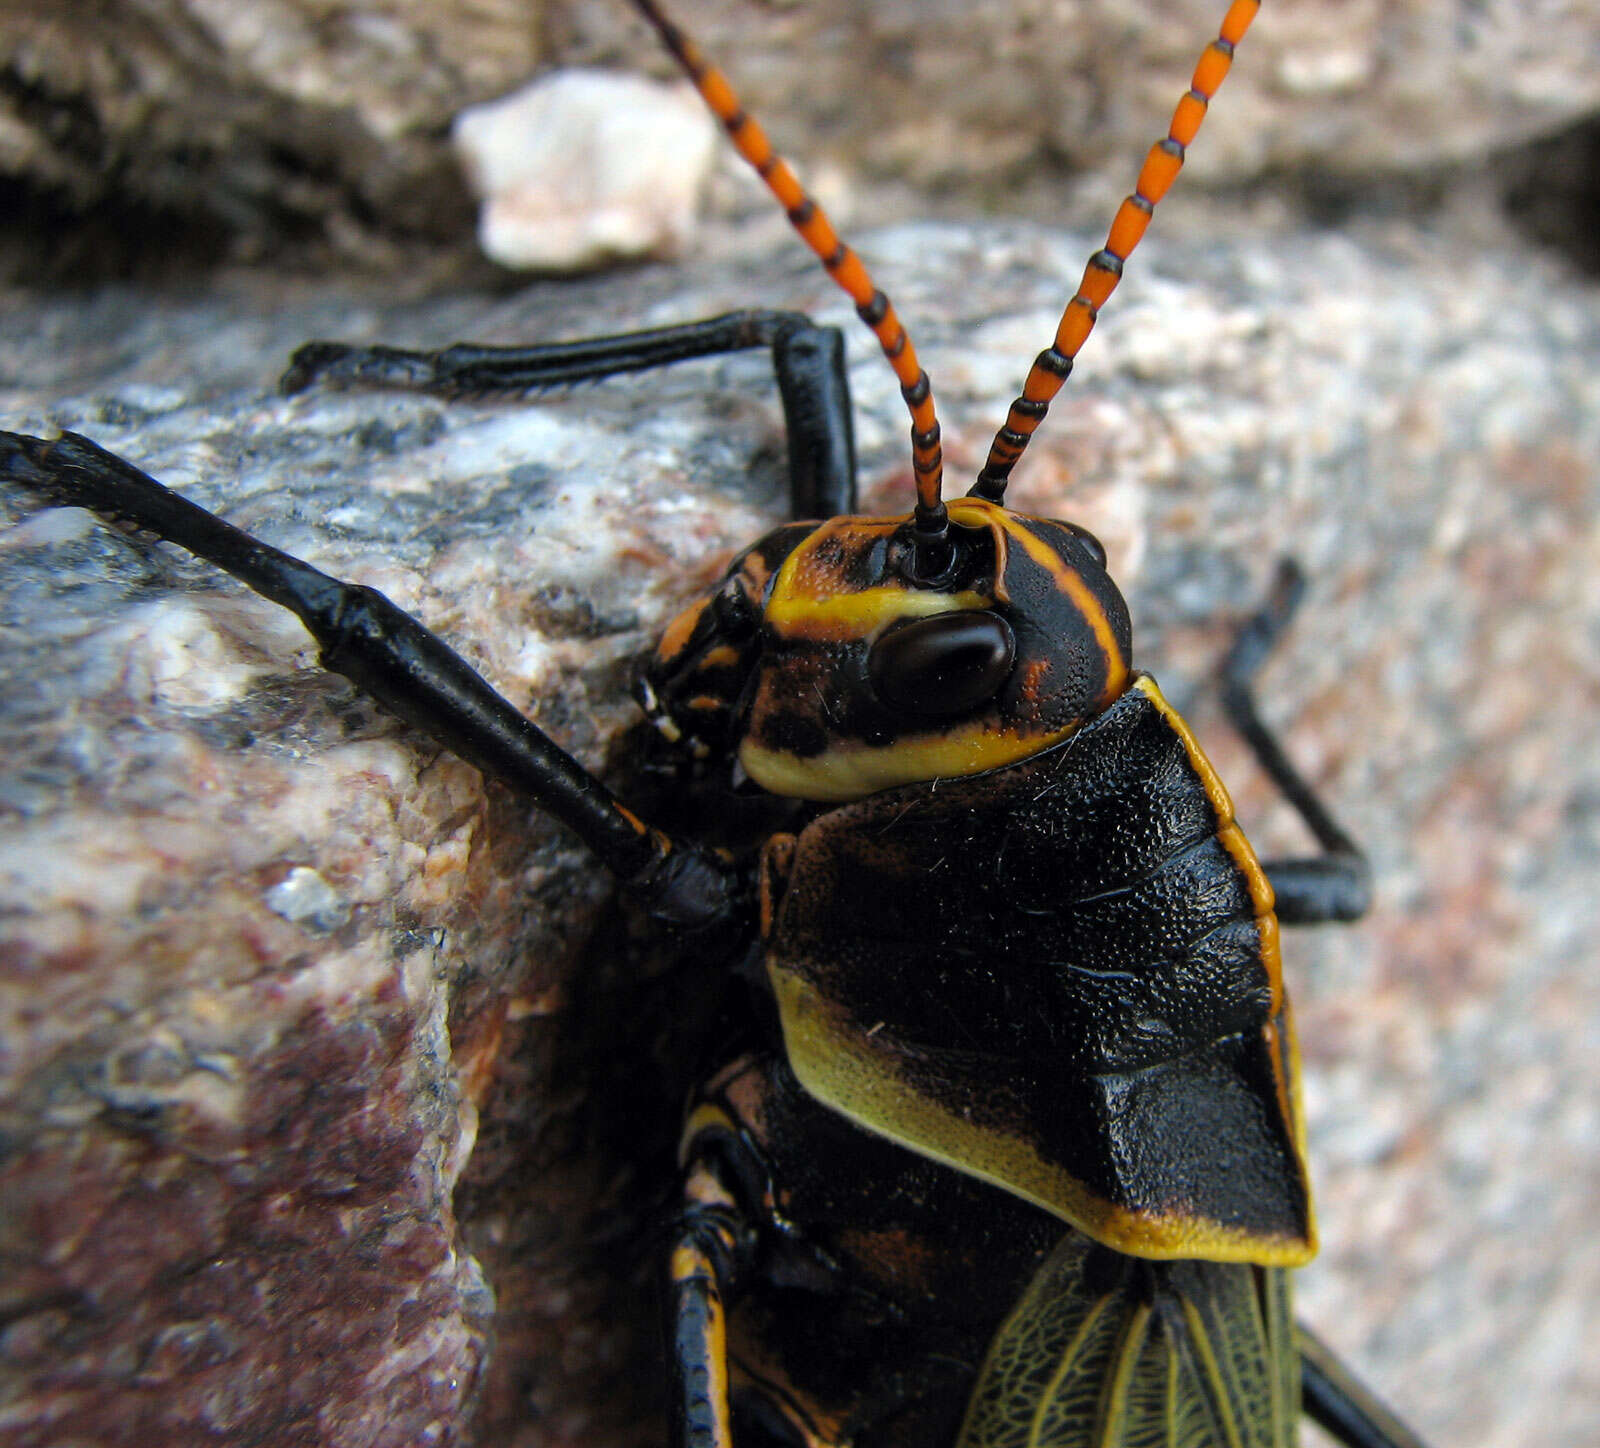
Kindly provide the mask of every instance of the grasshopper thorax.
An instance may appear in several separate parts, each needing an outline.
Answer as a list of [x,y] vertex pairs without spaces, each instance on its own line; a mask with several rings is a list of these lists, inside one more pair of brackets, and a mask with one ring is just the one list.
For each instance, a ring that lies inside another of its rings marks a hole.
[[778,529],[736,558],[718,588],[671,623],[645,670],[640,689],[647,710],[670,738],[686,740],[700,755],[735,754],[751,779],[773,793],[820,801],[850,800],[898,784],[976,773],[1014,763],[1061,740],[1120,696],[1131,674],[1128,609],[1105,570],[1104,552],[1091,534],[1068,523],[1024,517],[977,497],[950,504],[949,544],[935,577],[920,576],[927,555],[915,547],[913,519],[848,517]]

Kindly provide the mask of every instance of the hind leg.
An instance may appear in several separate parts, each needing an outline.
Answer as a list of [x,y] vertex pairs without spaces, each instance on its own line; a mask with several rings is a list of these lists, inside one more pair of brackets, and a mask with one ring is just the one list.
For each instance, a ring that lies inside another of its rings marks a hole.
[[1255,700],[1253,679],[1286,629],[1305,592],[1305,578],[1296,564],[1286,559],[1280,566],[1269,598],[1241,629],[1221,668],[1222,698],[1227,713],[1260,764],[1305,823],[1322,850],[1319,855],[1262,861],[1277,898],[1277,914],[1283,924],[1308,924],[1356,920],[1366,913],[1371,903],[1370,871],[1365,857],[1296,768],[1274,734],[1260,719]]
[[1301,1359],[1303,1411],[1347,1448],[1425,1448],[1424,1442],[1364,1386],[1316,1335],[1303,1325],[1297,1325],[1296,1336]]

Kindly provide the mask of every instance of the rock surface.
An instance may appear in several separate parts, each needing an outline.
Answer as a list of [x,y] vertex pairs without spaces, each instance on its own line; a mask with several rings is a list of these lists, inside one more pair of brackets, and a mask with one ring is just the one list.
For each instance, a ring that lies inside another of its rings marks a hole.
[[[4,591],[0,1109],[12,1149],[0,1171],[7,1443],[602,1444],[660,1441],[650,1264],[699,997],[618,911],[577,845],[318,671],[299,625],[203,567],[5,488]],[[1102,536],[1133,607],[1138,655],[1197,726],[1265,853],[1303,843],[1220,720],[1204,676],[1285,551],[1311,571],[1313,595],[1267,679],[1267,712],[1375,861],[1380,903],[1365,925],[1290,937],[1325,1254],[1299,1278],[1302,1309],[1439,1445],[1589,1445],[1600,1423],[1591,1365],[1600,1259],[1590,1226],[1597,1180],[1595,894],[1600,782],[1591,724],[1600,701],[1600,330],[1593,291],[1531,254],[1476,255],[1447,236],[1397,229],[1227,245],[1148,241],[1017,479],[1017,505],[1076,518]],[[649,786],[624,689],[629,661],[732,549],[780,516],[780,418],[766,360],[750,355],[519,403],[272,391],[280,361],[307,335],[429,343],[555,338],[700,316],[756,301],[803,308],[848,328],[868,505],[898,512],[909,497],[904,418],[890,373],[827,280],[794,250],[733,267],[664,270],[410,305],[245,275],[187,301],[115,289],[66,300],[12,294],[0,356],[0,426],[84,431],[239,523],[418,612],[583,759]],[[1099,236],[924,225],[859,238],[925,354],[945,423],[953,478],[970,471]]]
[[[446,143],[451,118],[558,65],[598,65],[673,76],[671,63],[624,0],[388,0],[355,8],[313,0],[265,0],[244,6],[217,0],[0,0],[0,175],[25,180],[27,196],[76,215],[157,215],[174,231],[221,231],[223,249],[313,242],[373,264],[404,267],[416,246],[462,245],[470,232],[470,204]],[[813,174],[831,165],[1005,206],[1025,176],[1102,173],[1120,190],[1172,106],[1222,11],[1220,0],[958,0],[831,0],[761,8],[742,0],[682,0],[682,19],[726,65],[750,106]],[[1573,0],[1508,3],[1277,0],[1266,7],[1190,172],[1215,185],[1262,176],[1339,178],[1343,187],[1369,188],[1379,176],[1431,175],[1593,116],[1600,105],[1600,32],[1590,5]]]
[[716,152],[717,128],[697,93],[686,82],[662,84],[638,76],[588,69],[556,71],[500,100],[471,107],[457,115],[451,129],[455,148],[479,202],[478,243],[489,259],[512,269],[566,272],[652,256],[674,256],[689,243]]

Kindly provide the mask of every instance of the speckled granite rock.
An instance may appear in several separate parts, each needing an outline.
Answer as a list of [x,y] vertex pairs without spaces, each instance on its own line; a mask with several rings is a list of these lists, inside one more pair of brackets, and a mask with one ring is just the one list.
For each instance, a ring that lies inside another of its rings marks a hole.
[[[472,0],[469,4],[390,0],[353,7],[303,0],[241,5],[212,0],[0,0],[0,169],[80,212],[150,212],[228,231],[237,247],[307,240],[400,269],[417,246],[466,240],[471,209],[445,142],[451,118],[464,107],[506,93],[552,65],[599,65],[671,75],[671,66],[624,0]],[[751,105],[814,173],[822,162],[990,201],[1007,196],[1024,170],[1110,171],[1119,187],[1169,111],[1223,8],[1218,0],[938,0],[813,0],[805,5],[755,6],[747,0],[681,0],[683,18],[728,65]],[[1374,174],[1428,173],[1561,128],[1600,108],[1600,35],[1591,6],[1576,0],[1324,4],[1322,0],[1273,0],[1249,39],[1249,54],[1190,169],[1213,182],[1313,172],[1369,186]]]
[[[606,1444],[658,1439],[649,1265],[698,995],[663,967],[570,840],[316,671],[299,626],[204,569],[8,491],[0,554],[5,739],[0,1100],[11,1151],[1,1168],[6,1441]],[[1316,580],[1309,605],[1268,678],[1268,710],[1377,864],[1380,906],[1364,926],[1291,938],[1325,1254],[1300,1278],[1303,1308],[1441,1445],[1591,1444],[1600,1414],[1590,1363],[1600,1271],[1590,1220],[1597,1182],[1597,817],[1599,334],[1594,292],[1526,253],[1476,257],[1446,238],[1399,231],[1226,246],[1149,241],[1017,479],[1017,504],[1076,517],[1102,536],[1133,603],[1138,653],[1197,725],[1267,852],[1300,840],[1219,720],[1203,676],[1280,553],[1296,552]],[[438,628],[590,765],[625,765],[626,667],[666,617],[781,508],[779,415],[765,360],[753,355],[513,405],[344,394],[279,399],[270,384],[290,346],[309,335],[433,342],[567,336],[707,314],[759,299],[850,322],[826,281],[791,249],[764,261],[404,305],[242,277],[211,297],[7,298],[14,324],[0,343],[0,426],[85,431],[239,522],[335,571],[374,583]],[[934,374],[955,477],[972,466],[1098,237],[918,226],[861,238]],[[858,325],[850,334],[869,504],[905,506],[904,422],[891,378]]]
[[479,200],[478,243],[488,257],[506,267],[555,273],[590,269],[599,264],[677,255],[690,241],[720,138],[713,118],[688,82],[664,84],[635,75],[590,68],[554,71],[504,98],[469,108],[456,116],[451,130],[455,150]]

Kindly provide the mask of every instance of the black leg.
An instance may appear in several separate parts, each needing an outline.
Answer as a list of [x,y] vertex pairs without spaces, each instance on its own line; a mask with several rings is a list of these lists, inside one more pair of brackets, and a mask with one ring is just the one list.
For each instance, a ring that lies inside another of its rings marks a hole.
[[498,347],[458,344],[430,352],[375,346],[359,347],[320,341],[306,344],[295,353],[280,383],[285,392],[298,392],[316,383],[368,385],[420,390],[450,396],[505,392],[518,393],[671,364],[681,360],[765,346],[771,349],[784,409],[788,440],[792,517],[827,517],[856,510],[856,476],[852,414],[841,333],[834,327],[818,327],[802,314],[772,311],[741,311],[690,324],[573,342],[519,347]]
[[245,533],[176,494],[136,468],[86,439],[70,433],[53,442],[0,432],[0,474],[55,502],[85,507],[107,519],[150,532],[227,571],[261,595],[295,612],[320,644],[322,666],[349,678],[380,704],[483,772],[505,783],[569,826],[659,919],[693,930],[723,924],[733,916],[738,893],[733,869],[713,854],[672,840],[641,822],[600,783],[511,705],[447,645],[376,590],[339,581]]
[[1363,854],[1319,800],[1258,715],[1251,683],[1272,647],[1285,630],[1304,593],[1305,579],[1297,564],[1285,559],[1280,565],[1271,594],[1262,609],[1243,626],[1222,667],[1222,699],[1228,714],[1259,762],[1303,820],[1324,852],[1319,856],[1262,862],[1276,894],[1278,919],[1287,925],[1355,920],[1367,912],[1371,902],[1370,870]]
[[1301,1358],[1303,1410],[1310,1418],[1348,1448],[1425,1448],[1424,1442],[1367,1389],[1315,1334],[1302,1324],[1296,1324],[1296,1339]]

